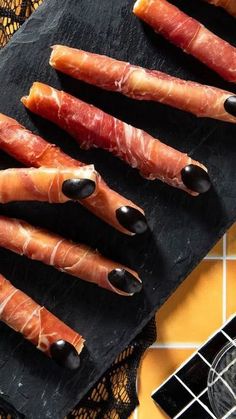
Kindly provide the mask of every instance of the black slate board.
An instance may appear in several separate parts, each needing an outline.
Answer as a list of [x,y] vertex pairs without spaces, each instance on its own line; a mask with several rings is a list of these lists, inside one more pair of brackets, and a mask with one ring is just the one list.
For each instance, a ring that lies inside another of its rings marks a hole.
[[[14,117],[30,128],[60,145],[66,152],[87,162],[94,162],[110,185],[145,208],[151,232],[142,237],[130,238],[118,233],[78,205],[14,204],[0,207],[0,213],[21,218],[37,225],[44,226],[69,238],[90,244],[105,254],[138,269],[144,281],[144,291],[130,300],[122,298],[58,272],[37,262],[27,260],[4,250],[0,250],[0,271],[14,283],[86,337],[87,345],[83,355],[81,368],[76,374],[62,370],[18,335],[3,325],[0,326],[0,393],[28,418],[61,418],[70,411],[109,366],[116,356],[144,326],[160,306],[204,256],[236,218],[236,180],[235,175],[236,141],[236,126],[211,120],[198,119],[191,115],[159,104],[135,102],[116,94],[106,92],[69,79],[56,73],[48,66],[49,46],[56,43],[62,43],[100,53],[104,53],[137,64],[162,70],[174,75],[216,85],[236,91],[235,87],[229,86],[211,71],[154,33],[131,14],[132,2],[125,0],[63,0],[45,0],[44,4],[35,13],[0,54],[0,111]],[[71,92],[134,125],[138,126],[163,139],[169,144],[187,152],[207,165],[214,185],[210,193],[198,198],[193,198],[160,183],[145,181],[133,170],[115,158],[100,150],[88,152],[80,151],[71,139],[52,125],[27,113],[19,101],[34,80],[40,80]],[[222,11],[199,1],[175,1],[191,14],[197,17],[210,28],[232,43],[236,43],[236,22]],[[1,153],[0,158],[1,167],[19,166],[16,162]]]

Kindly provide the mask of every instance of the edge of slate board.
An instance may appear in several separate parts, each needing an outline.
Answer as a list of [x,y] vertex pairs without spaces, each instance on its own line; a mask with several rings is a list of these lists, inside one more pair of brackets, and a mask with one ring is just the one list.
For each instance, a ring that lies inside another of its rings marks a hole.
[[[128,301],[72,278],[68,287],[68,276],[35,262],[30,261],[0,249],[0,269],[12,282],[48,308],[71,326],[82,332],[87,338],[87,349],[84,354],[82,367],[77,375],[61,370],[42,354],[2,324],[0,332],[3,339],[0,343],[0,388],[4,397],[29,418],[61,418],[75,406],[106,370],[115,358],[141,330],[167,298],[200,261],[236,219],[236,183],[234,179],[236,148],[233,139],[236,135],[235,126],[214,121],[200,120],[186,113],[157,104],[136,102],[112,93],[105,92],[56,74],[48,65],[49,50],[44,52],[40,45],[60,42],[109,55],[148,67],[154,67],[180,77],[187,77],[235,91],[235,87],[224,82],[209,70],[161,38],[155,35],[131,14],[132,4],[124,0],[95,2],[67,0],[58,9],[56,0],[46,0],[14,36],[10,42],[0,53],[0,110],[17,119],[30,128],[60,145],[67,152],[88,162],[93,161],[111,187],[123,193],[145,208],[153,234],[138,238],[124,237],[82,209],[69,204],[62,207],[37,204],[14,204],[0,207],[0,213],[25,219],[30,222],[44,226],[75,240],[81,240],[99,248],[103,253],[140,270],[144,281],[144,292]],[[140,127],[179,149],[185,150],[209,166],[214,188],[208,195],[195,199],[157,182],[145,182],[136,172],[103,151],[83,152],[59,130],[50,124],[28,114],[19,103],[19,97],[27,92],[32,82],[37,79],[63,88],[132,124]],[[234,26],[233,20],[221,11],[204,4],[196,10],[197,4],[187,4],[190,13],[198,13],[203,22],[229,40]],[[1,154],[0,165],[7,167],[16,163]],[[183,249],[177,249],[184,239]],[[75,225],[71,226],[68,219],[74,221]],[[69,300],[71,307],[66,306]]]

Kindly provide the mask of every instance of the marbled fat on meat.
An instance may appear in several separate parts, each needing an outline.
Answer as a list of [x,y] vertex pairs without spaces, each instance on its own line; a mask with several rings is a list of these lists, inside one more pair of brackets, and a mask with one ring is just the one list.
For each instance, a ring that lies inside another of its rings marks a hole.
[[125,161],[134,168],[137,168],[143,176],[149,179],[159,179],[170,185],[184,190],[193,195],[197,195],[197,193],[190,190],[184,185],[181,175],[181,170],[192,163],[206,170],[204,166],[193,160],[186,154],[180,152],[166,145],[142,130],[133,127],[121,121],[97,108],[82,101],[68,94],[41,83],[34,83],[30,91],[29,96],[23,98],[23,102],[27,108],[39,115],[46,118],[55,123],[74,137],[78,142],[82,148],[87,149],[94,147],[99,147],[111,152]]
[[167,39],[188,53],[192,55],[216,72],[228,81],[236,82],[236,48],[216,35],[211,32],[199,22],[181,11],[174,5],[165,0],[137,0],[134,6],[134,13],[152,27],[157,32],[161,34]]
[[14,201],[45,201],[51,203],[64,203],[70,200],[70,199],[62,193],[62,186],[65,181],[71,179],[89,179],[96,183],[97,176],[93,165],[71,169],[57,168],[44,168],[46,167],[35,169],[9,169],[0,171],[0,203],[6,203]]
[[[21,125],[15,120],[3,114],[0,114],[0,148],[13,157],[27,166],[32,167],[37,167],[72,168],[79,168],[85,164],[76,160],[64,153],[57,147],[53,144],[49,143],[39,136],[34,134]],[[127,234],[132,234],[119,223],[116,217],[116,210],[124,206],[128,206],[138,210],[143,214],[143,210],[131,201],[109,188],[109,187],[97,172],[97,184],[96,191],[89,197],[80,202],[81,204],[103,220],[108,223],[121,232]]]
[[114,269],[124,269],[132,274],[137,281],[141,282],[136,272],[104,257],[96,251],[82,244],[74,243],[46,230],[32,226],[24,221],[0,216],[0,246],[19,254],[24,255],[31,259],[40,261],[48,265],[50,265],[63,272],[92,283],[121,295],[127,295],[127,293],[115,288],[110,282],[107,275]]
[[55,45],[50,58],[50,63],[53,68],[75,78],[110,91],[120,92],[129,97],[140,100],[151,100],[160,102],[194,114],[199,117],[208,117],[225,121],[236,123],[236,117],[226,112],[224,105],[225,101],[234,94],[214,87],[180,79],[155,70],[150,70],[108,57],[60,45]]
[[57,318],[44,307],[42,307],[21,291],[15,288],[7,279],[0,275],[0,320],[16,331],[20,333],[40,350],[50,356],[50,345],[61,339],[71,343],[79,354],[83,350],[84,339],[77,333]]

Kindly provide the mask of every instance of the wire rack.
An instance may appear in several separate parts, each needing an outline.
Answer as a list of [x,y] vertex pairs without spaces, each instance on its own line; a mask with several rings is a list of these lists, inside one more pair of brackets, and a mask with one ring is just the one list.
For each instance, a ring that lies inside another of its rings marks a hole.
[[44,0],[0,0],[0,48],[4,47],[7,44],[11,37],[19,28],[31,14],[35,10],[36,10],[43,1]]

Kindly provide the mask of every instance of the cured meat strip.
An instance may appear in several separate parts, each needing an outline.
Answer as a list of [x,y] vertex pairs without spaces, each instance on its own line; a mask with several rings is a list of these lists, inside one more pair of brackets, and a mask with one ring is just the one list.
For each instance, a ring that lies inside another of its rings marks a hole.
[[[158,71],[150,70],[108,57],[79,50],[60,45],[55,45],[50,58],[50,63],[53,68],[75,78],[108,90],[119,92],[134,99],[143,100],[151,100],[160,102],[194,114],[199,117],[207,117],[221,120],[236,123],[236,95],[232,93],[213,87],[204,85],[197,83],[176,78]],[[231,113],[227,111],[228,105],[231,101],[235,101],[235,108]]]
[[53,266],[57,269],[88,282],[94,283],[108,290],[124,296],[130,296],[142,289],[142,283],[136,272],[129,269],[100,255],[97,251],[91,249],[84,245],[74,243],[46,230],[32,226],[24,221],[0,216],[0,246],[19,254],[24,255],[31,259],[37,260],[49,265]]
[[236,17],[236,4],[235,0],[206,0],[207,2],[216,6],[222,7],[223,8],[230,14],[234,17]]
[[157,32],[186,52],[192,55],[216,72],[225,79],[231,82],[236,82],[236,48],[211,32],[199,22],[178,9],[178,8],[165,0],[137,0],[133,10],[136,15],[150,25]]
[[50,203],[64,203],[72,199],[82,199],[92,195],[94,193],[96,186],[96,180],[97,176],[93,165],[88,166],[84,166],[80,168],[72,169],[39,168],[39,169],[32,168],[28,169],[9,169],[0,171],[0,203],[6,203],[14,201],[46,201]]
[[23,292],[16,288],[4,277],[0,273],[0,320],[6,324],[15,331],[20,333],[40,350],[50,357],[55,358],[59,363],[72,369],[79,367],[79,357],[84,345],[84,340],[79,333],[74,331],[51,313],[44,307],[38,304]]
[[[0,114],[0,148],[12,156],[17,160],[29,167],[35,167],[74,168],[79,168],[85,165],[79,161],[76,160],[62,152],[59,148],[54,145],[49,143],[39,136],[33,134],[15,120],[5,115]],[[97,181],[96,192],[91,196],[81,201],[81,204],[103,220],[123,233],[128,234],[143,233],[147,228],[147,224],[143,210],[136,205],[131,201],[127,199],[108,187],[108,186],[96,171]]]
[[34,83],[28,96],[22,99],[25,106],[33,112],[44,117],[57,124],[75,138],[79,143],[82,148],[88,149],[92,147],[100,147],[111,152],[125,161],[134,168],[138,168],[141,174],[148,179],[159,179],[173,186],[180,188],[193,195],[196,195],[209,189],[210,183],[206,168],[186,155],[164,144],[143,131],[133,127],[105,113],[101,110],[78,99],[62,91],[57,90],[41,83]]

